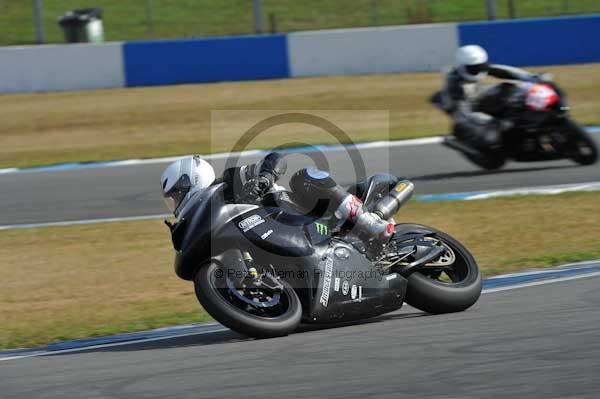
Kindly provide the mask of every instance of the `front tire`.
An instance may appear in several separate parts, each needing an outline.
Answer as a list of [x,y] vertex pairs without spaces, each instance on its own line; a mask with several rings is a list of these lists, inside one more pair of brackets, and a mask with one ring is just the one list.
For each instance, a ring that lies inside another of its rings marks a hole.
[[300,323],[302,312],[300,301],[294,289],[285,280],[279,280],[284,288],[280,296],[285,300],[274,315],[254,314],[236,304],[234,299],[228,299],[227,290],[225,281],[228,277],[223,273],[218,272],[222,267],[212,261],[199,269],[194,279],[195,293],[200,303],[211,316],[225,326],[235,331],[250,337],[259,338],[269,338],[287,335],[295,330]]
[[588,132],[575,122],[568,119],[565,124],[565,128],[571,149],[571,153],[570,158],[575,162],[581,165],[592,165],[597,161],[598,155],[598,150],[596,144]]
[[479,299],[482,289],[482,279],[477,263],[469,251],[457,240],[447,234],[429,227],[420,225],[403,225],[403,229],[412,228],[422,231],[429,231],[435,233],[435,237],[451,248],[457,258],[454,263],[453,282],[444,282],[427,274],[425,270],[416,272],[408,277],[408,285],[406,297],[406,302],[417,309],[433,314],[452,313],[466,310],[470,307]]

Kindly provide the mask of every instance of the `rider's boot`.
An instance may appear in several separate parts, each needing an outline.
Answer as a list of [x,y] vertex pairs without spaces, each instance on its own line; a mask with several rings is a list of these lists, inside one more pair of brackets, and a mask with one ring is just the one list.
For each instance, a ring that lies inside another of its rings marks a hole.
[[389,240],[393,233],[395,227],[393,223],[383,219],[374,212],[370,212],[365,209],[361,200],[354,195],[348,194],[334,213],[335,217],[339,220],[345,220],[353,224],[358,236],[365,241],[369,241],[373,239],[377,239],[384,244]]

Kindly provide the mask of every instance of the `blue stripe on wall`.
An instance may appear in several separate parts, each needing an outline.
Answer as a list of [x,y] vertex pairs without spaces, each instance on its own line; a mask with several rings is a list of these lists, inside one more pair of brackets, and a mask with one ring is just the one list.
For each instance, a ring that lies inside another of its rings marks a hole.
[[123,44],[123,53],[127,86],[145,86],[225,81],[282,78],[289,77],[289,71],[286,36],[282,34],[275,35],[230,37],[200,39],[129,42]]
[[545,19],[534,19],[503,21],[468,23],[459,24],[459,37],[460,45],[471,44],[478,44],[489,50],[491,62],[524,66],[583,63],[600,61],[600,15],[587,16],[567,17]]

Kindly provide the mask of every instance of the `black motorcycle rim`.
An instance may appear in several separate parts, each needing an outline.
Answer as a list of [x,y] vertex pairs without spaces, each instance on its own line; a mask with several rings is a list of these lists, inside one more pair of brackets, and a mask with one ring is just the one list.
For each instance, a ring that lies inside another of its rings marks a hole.
[[[218,294],[225,302],[239,311],[242,311],[250,315],[264,319],[271,319],[278,318],[286,314],[290,308],[290,299],[287,292],[287,287],[279,292],[263,287],[261,288],[254,288],[246,286],[230,277],[216,271],[221,269],[216,269],[215,273],[211,273],[210,283]],[[216,277],[219,273],[224,277]]]

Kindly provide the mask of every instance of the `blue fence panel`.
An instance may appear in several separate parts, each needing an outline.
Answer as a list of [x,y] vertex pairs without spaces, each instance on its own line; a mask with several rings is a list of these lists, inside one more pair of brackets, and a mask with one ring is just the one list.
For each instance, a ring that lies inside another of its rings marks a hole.
[[503,21],[468,23],[459,24],[459,35],[460,45],[471,44],[479,44],[488,50],[492,62],[509,64],[519,66],[528,66],[596,62],[600,61],[600,15],[587,16],[567,17],[545,19],[534,19]]
[[289,72],[286,37],[282,33],[277,35],[228,37],[201,39],[128,42],[123,44],[123,53],[127,86],[145,86],[225,81],[282,78],[289,77]]

